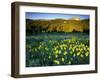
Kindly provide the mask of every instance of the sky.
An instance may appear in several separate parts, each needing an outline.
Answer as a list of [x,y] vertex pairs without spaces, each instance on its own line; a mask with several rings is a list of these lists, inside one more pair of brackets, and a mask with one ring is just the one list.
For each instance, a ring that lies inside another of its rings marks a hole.
[[26,16],[25,14],[27,20],[28,19],[69,19],[74,17],[78,17],[82,20],[83,19],[89,19],[89,15],[85,15],[73,14],[65,14],[51,13],[42,13],[30,12],[26,12]]

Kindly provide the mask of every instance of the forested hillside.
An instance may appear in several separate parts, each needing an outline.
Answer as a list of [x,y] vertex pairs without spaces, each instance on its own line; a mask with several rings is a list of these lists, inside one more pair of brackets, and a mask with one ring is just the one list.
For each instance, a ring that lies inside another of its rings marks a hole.
[[70,20],[60,19],[46,20],[34,20],[26,19],[26,29],[27,35],[31,35],[36,34],[43,32],[87,32],[88,34],[89,30],[89,19],[80,20],[76,20],[68,19]]

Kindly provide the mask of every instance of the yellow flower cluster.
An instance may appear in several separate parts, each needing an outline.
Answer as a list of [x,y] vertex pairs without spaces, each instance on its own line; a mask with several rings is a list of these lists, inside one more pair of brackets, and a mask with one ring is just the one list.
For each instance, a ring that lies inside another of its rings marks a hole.
[[[88,58],[90,53],[90,49],[88,43],[89,43],[89,39],[87,43],[87,41],[78,40],[74,38],[71,39],[67,39],[61,40],[56,41],[58,40],[49,40],[46,42],[43,41],[37,44],[39,45],[35,46],[31,46],[31,44],[26,46],[27,50],[29,50],[33,56],[33,57],[35,56],[39,59],[44,59],[43,58],[43,57],[48,61],[48,63],[52,63],[53,65],[56,64],[54,65],[67,64],[69,65],[74,64],[79,64],[81,60],[83,62],[85,61],[83,60],[87,57]],[[41,55],[44,56],[41,58],[41,56],[39,58],[39,55]],[[52,62],[49,62],[50,60]],[[75,62],[76,61],[78,62]]]

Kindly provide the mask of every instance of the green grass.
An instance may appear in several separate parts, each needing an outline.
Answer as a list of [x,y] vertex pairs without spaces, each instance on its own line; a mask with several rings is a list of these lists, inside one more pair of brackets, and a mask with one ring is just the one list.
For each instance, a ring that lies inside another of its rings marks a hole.
[[89,42],[89,34],[84,33],[80,33],[78,32],[76,33],[42,33],[37,35],[31,36],[27,36],[26,39],[26,67],[44,66],[49,66],[66,65],[76,65],[85,64],[89,64],[89,57],[90,53]]

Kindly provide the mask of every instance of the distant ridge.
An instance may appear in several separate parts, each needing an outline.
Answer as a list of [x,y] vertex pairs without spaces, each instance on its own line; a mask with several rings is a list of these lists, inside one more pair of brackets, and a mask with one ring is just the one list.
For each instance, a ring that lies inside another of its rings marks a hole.
[[74,17],[67,20],[65,19],[59,19],[45,20],[40,20],[42,19],[38,20],[32,20],[26,19],[26,29],[28,34],[32,33],[35,34],[33,33],[46,32],[89,32],[89,19],[84,19],[82,20],[78,17]]
[[79,21],[81,19],[78,17],[73,17],[68,20],[74,20]]

